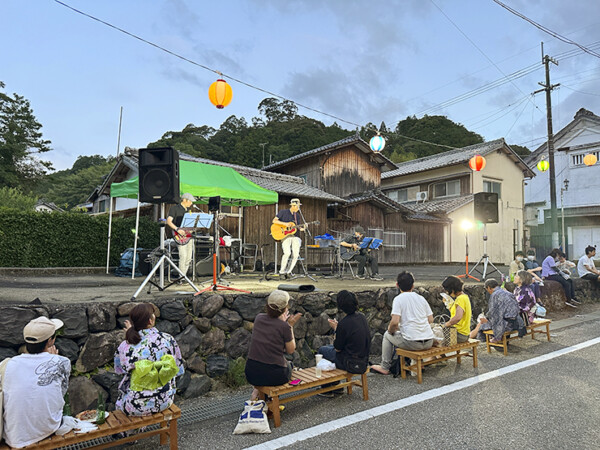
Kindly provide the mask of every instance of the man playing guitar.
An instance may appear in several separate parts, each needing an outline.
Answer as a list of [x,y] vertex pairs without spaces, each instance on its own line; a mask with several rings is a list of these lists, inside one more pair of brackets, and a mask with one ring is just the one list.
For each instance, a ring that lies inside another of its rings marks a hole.
[[[188,212],[190,207],[196,200],[194,196],[189,193],[184,193],[179,204],[174,205],[170,208],[166,222],[173,235],[177,234],[183,237],[187,234],[186,230],[178,228],[182,222],[184,214]],[[194,245],[194,240],[190,239],[187,243],[178,247],[179,255],[179,260],[178,265],[182,273],[186,274],[190,265],[192,257]]]
[[[280,276],[286,278],[290,277],[298,259],[301,246],[301,239],[294,235],[289,235],[282,240],[281,244],[283,253],[279,273]],[[301,218],[299,212],[301,204],[299,198],[293,198],[290,202],[290,209],[281,209],[271,223],[291,227],[296,227],[301,224]],[[300,231],[304,231],[304,227],[299,227]],[[289,269],[287,267],[289,260]],[[289,256],[292,256],[291,261]]]
[[[370,263],[371,271],[371,279],[376,280],[384,280],[378,273],[378,261],[376,256],[371,254],[367,249],[360,249],[359,245],[363,240],[365,232],[362,226],[356,226],[355,229],[354,235],[348,237],[341,242],[340,243],[340,256],[346,260],[355,259],[358,263],[358,273],[357,277],[360,279],[365,279],[365,266],[367,262]],[[354,255],[350,257],[351,253]]]

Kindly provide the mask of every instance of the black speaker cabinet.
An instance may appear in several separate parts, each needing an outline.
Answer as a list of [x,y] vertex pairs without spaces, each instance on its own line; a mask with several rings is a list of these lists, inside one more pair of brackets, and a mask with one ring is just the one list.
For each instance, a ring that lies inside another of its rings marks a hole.
[[177,151],[170,147],[164,148],[148,148],[139,150],[139,187],[140,201],[148,203],[177,203],[180,201],[179,178],[179,156]]
[[213,197],[209,197],[208,206],[209,211],[211,212],[218,211],[220,210],[221,202],[221,198],[220,196],[217,196]]
[[474,216],[475,220],[485,223],[499,223],[498,202],[498,193],[491,193],[481,192],[474,194]]

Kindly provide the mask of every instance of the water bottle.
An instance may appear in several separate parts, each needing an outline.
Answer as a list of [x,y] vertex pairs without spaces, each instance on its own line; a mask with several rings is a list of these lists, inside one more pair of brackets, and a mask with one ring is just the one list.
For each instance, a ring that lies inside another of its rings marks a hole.
[[105,403],[104,401],[102,392],[99,393],[97,408],[97,417],[96,424],[103,424],[105,421]]
[[316,364],[316,368],[315,373],[316,377],[320,378],[322,375],[322,370],[318,365],[319,363],[322,359],[323,355],[319,354],[316,354],[315,357]]

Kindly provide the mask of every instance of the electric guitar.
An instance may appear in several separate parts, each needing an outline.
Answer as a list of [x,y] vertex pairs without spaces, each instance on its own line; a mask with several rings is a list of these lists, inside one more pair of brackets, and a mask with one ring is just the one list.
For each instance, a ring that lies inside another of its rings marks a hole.
[[178,233],[179,232],[174,231],[174,236],[173,238],[176,244],[180,246],[185,245],[193,238],[193,236],[192,232],[185,228],[179,228],[187,233],[183,236]]
[[[285,225],[276,224],[272,224],[270,229],[271,231],[271,235],[275,241],[280,241],[287,237],[295,234],[300,227],[304,226],[304,224],[291,226]],[[309,222],[305,225],[309,225],[313,224],[318,225],[321,223],[318,221],[312,221],[314,222]]]

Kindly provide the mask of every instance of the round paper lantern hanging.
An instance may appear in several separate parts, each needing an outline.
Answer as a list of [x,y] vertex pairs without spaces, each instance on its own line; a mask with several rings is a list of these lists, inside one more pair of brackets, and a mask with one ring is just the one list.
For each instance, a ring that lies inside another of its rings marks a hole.
[[232,99],[232,90],[230,86],[224,79],[219,79],[211,84],[209,88],[208,93],[209,99],[213,105],[215,105],[218,109],[222,109],[230,103]]
[[385,145],[385,139],[381,136],[378,133],[377,135],[370,139],[370,147],[372,151],[376,152],[380,152],[384,149]]
[[538,170],[539,170],[542,172],[546,172],[549,168],[549,162],[545,160],[540,160],[537,165]]
[[591,166],[595,165],[598,160],[598,158],[593,154],[587,154],[583,159],[584,164],[587,166]]
[[486,161],[484,157],[480,155],[474,155],[469,161],[469,166],[472,170],[476,171],[480,171],[484,169],[486,164]]

